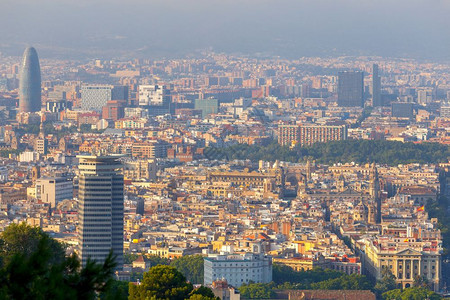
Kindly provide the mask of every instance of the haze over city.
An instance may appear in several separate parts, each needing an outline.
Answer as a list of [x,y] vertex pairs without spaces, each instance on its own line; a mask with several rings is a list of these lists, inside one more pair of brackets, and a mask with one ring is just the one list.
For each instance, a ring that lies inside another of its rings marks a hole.
[[379,1],[357,0],[279,0],[275,1],[261,0],[232,0],[218,1],[196,0],[147,1],[135,0],[128,1],[104,0],[86,1],[58,0],[2,0],[0,6],[0,51],[8,55],[18,55],[27,44],[39,47],[42,57],[76,58],[111,57],[178,57],[209,48],[216,52],[237,53],[248,55],[278,55],[283,57],[363,55],[391,57],[407,57],[432,60],[450,60],[450,0],[383,0]]
[[329,300],[436,300],[450,297],[450,67],[450,0],[271,0],[157,0],[153,1],[135,0],[0,0],[0,299],[229,300],[252,299]]

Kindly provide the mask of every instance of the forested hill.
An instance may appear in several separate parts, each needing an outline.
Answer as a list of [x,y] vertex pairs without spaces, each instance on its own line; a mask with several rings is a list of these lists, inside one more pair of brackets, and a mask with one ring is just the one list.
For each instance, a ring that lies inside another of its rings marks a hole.
[[309,159],[315,160],[319,163],[326,163],[326,164],[351,162],[360,163],[376,162],[376,163],[392,165],[411,163],[430,163],[447,162],[450,157],[450,151],[449,146],[436,143],[405,143],[393,141],[351,140],[337,141],[325,143],[317,143],[308,147],[297,147],[290,149],[286,146],[281,146],[274,142],[266,146],[239,144],[224,148],[209,147],[205,149],[205,156],[209,159],[223,159],[232,160],[237,159],[242,160],[249,159],[253,161],[263,160],[268,161],[281,160],[279,161],[298,162],[305,161]]

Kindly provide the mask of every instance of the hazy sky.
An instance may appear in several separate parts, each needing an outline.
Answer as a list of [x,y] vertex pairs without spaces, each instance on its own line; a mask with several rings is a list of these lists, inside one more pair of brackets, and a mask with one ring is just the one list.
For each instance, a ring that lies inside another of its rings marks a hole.
[[210,47],[216,51],[250,54],[258,53],[279,55],[289,57],[335,55],[372,55],[420,58],[438,60],[450,60],[450,0],[226,0],[15,0],[0,0],[0,52],[20,55],[25,45],[31,44],[36,47],[40,55],[45,57],[86,55],[91,57],[140,56],[144,57],[181,55]]

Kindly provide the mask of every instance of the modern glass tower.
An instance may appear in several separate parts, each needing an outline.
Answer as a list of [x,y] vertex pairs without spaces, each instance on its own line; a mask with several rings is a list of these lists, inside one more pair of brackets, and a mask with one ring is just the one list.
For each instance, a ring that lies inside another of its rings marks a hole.
[[379,68],[377,64],[373,64],[373,68],[372,87],[372,105],[373,107],[382,106],[381,99],[381,79],[379,75]]
[[338,106],[343,107],[364,107],[364,76],[363,72],[348,71],[346,72],[338,72]]
[[38,56],[36,50],[32,47],[27,47],[23,55],[23,60],[21,68],[19,86],[19,112],[35,112],[40,111],[41,107],[41,78],[39,61]]
[[103,262],[111,249],[116,257],[117,269],[121,269],[123,265],[123,229],[124,207],[124,182],[121,162],[118,160],[120,156],[86,156],[80,155],[79,157],[79,228],[78,232],[79,242],[79,252],[81,259],[82,265],[86,264],[88,258],[101,262]]

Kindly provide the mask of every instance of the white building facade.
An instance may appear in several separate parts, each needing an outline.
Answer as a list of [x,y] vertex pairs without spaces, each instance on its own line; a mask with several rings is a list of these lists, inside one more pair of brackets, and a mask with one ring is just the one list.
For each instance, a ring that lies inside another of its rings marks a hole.
[[251,282],[258,283],[268,283],[272,281],[272,257],[268,255],[251,253],[247,253],[243,255],[235,254],[218,255],[206,257],[204,260],[204,284],[210,286],[214,281],[226,279],[229,284],[235,287],[240,287],[242,284]]

